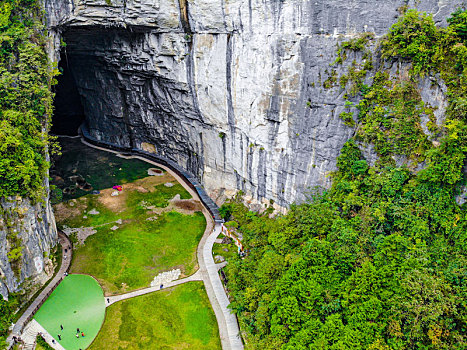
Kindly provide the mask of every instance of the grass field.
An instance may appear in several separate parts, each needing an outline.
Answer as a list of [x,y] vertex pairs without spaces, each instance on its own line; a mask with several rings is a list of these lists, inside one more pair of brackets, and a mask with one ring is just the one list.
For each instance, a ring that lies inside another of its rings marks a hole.
[[199,212],[192,215],[184,215],[173,211],[161,215],[156,221],[138,220],[122,225],[118,230],[112,231],[107,227],[97,228],[97,233],[87,238],[86,244],[75,251],[71,269],[72,273],[87,273],[96,277],[108,293],[118,293],[149,286],[150,282],[159,272],[178,267],[187,275],[194,272],[196,265],[196,247],[203,234],[206,223],[203,215]]
[[[63,280],[49,297],[36,314],[34,318],[58,341],[58,333],[63,338],[59,342],[66,350],[77,350],[87,348],[92,341],[96,336],[104,320],[105,314],[105,304],[102,290],[96,280],[89,276],[85,275],[70,275]],[[77,328],[85,333],[85,337],[76,338]],[[63,325],[64,329],[60,330],[60,325]]]
[[112,350],[117,349],[121,350],[184,349],[221,349],[216,319],[210,305],[202,282],[190,282],[185,284],[162,291],[126,300],[112,305],[108,308],[105,322],[99,334],[89,349],[95,350]]
[[[196,249],[206,227],[206,222],[201,210],[200,203],[192,199],[190,193],[169,174],[165,171],[159,176],[147,176],[148,163],[144,168],[145,172],[134,170],[127,164],[129,160],[118,158],[120,178],[134,180],[123,185],[123,191],[117,196],[112,196],[112,188],[102,189],[98,195],[89,194],[56,204],[54,209],[58,227],[62,229],[69,227],[80,231],[69,235],[76,247],[73,257],[71,272],[89,274],[98,279],[106,294],[122,293],[147,286],[158,273],[180,267],[183,276],[193,274],[197,268]],[[88,178],[88,168],[99,169],[101,177],[107,177],[115,172],[116,166],[109,166],[109,155],[105,152],[99,151],[85,163],[76,159],[75,151],[73,150],[74,167],[83,177]],[[90,153],[88,147],[81,145],[84,154]],[[65,152],[61,159],[69,159],[69,155]],[[82,165],[92,161],[92,165],[87,168]],[[69,169],[65,163],[60,163],[62,168]],[[62,173],[66,170],[56,169],[56,173]],[[131,175],[125,175],[129,170]]]

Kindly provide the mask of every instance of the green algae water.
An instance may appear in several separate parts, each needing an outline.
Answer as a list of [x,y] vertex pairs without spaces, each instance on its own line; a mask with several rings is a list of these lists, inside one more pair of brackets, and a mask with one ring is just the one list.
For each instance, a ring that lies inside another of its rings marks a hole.
[[[86,349],[90,345],[97,335],[104,321],[105,315],[105,302],[103,292],[100,286],[96,280],[89,275],[71,274],[64,279],[53,292],[35,315],[34,319],[52,335],[66,350],[73,350]],[[77,332],[77,328],[85,334],[85,336],[76,337]],[[60,334],[62,339],[58,341],[58,334]],[[63,325],[63,331],[59,326]]]

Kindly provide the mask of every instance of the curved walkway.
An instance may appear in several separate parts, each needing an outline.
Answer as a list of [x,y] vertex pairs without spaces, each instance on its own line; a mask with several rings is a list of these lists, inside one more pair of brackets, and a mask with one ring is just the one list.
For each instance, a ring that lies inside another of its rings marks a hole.
[[[116,154],[125,158],[136,158],[164,169],[177,179],[182,186],[195,198],[199,198],[204,208],[203,213],[206,218],[207,227],[197,249],[197,254],[199,266],[199,270],[193,275],[183,279],[173,281],[164,285],[165,288],[196,280],[203,280],[211,304],[217,320],[221,342],[223,350],[241,350],[244,348],[240,335],[236,316],[228,309],[229,301],[219,276],[218,272],[219,266],[214,261],[212,254],[212,250],[214,242],[221,232],[222,225],[212,214],[212,208],[207,207],[205,201],[200,198],[199,193],[199,188],[195,188],[186,183],[190,179],[182,178],[183,174],[173,170],[170,166],[159,163],[150,157],[138,152],[134,155],[122,154],[117,150],[119,146],[115,146],[110,149],[88,142],[89,140],[83,137],[82,142],[91,147]],[[150,287],[143,289],[120,295],[106,297],[106,307],[118,301],[161,290],[157,287]]]
[[[10,349],[14,343],[13,337],[20,338],[24,327],[33,317],[35,313],[58,285],[65,277],[65,272],[68,272],[70,266],[72,255],[71,243],[66,235],[59,231],[58,232],[58,239],[62,249],[62,262],[59,270],[55,276],[25,311],[15,324],[11,333],[7,339],[7,343],[10,345],[6,348]],[[68,251],[65,253],[65,248]]]
[[97,139],[90,135],[85,123],[83,123],[78,130],[82,137],[82,141],[89,146],[109,152],[129,154],[131,156],[138,156],[142,159],[147,162],[156,164],[161,167],[169,169],[172,175],[176,174],[177,178],[181,179],[181,183],[187,184],[196,194],[196,195],[210,213],[214,221],[218,223],[224,222],[219,213],[218,207],[214,201],[209,197],[204,189],[195,176],[170,159],[139,149],[113,144],[112,143]]

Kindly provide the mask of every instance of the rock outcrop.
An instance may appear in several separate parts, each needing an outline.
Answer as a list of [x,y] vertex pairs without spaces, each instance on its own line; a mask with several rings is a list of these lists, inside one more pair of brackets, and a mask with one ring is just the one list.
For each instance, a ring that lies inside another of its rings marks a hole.
[[39,203],[34,205],[27,199],[17,198],[0,199],[0,242],[3,242],[0,246],[0,295],[7,299],[10,293],[21,292],[32,293],[52,276],[54,268],[51,259],[51,250],[57,243],[57,233],[55,223],[50,204]]
[[[278,208],[305,199],[307,188],[330,185],[329,172],[335,170],[336,159],[342,146],[354,133],[354,129],[345,125],[339,116],[345,106],[344,91],[340,87],[324,88],[323,83],[331,74],[330,63],[335,59],[337,42],[366,31],[382,36],[396,20],[402,7],[407,6],[432,13],[437,23],[444,25],[446,18],[464,2],[460,0],[386,0],[382,1],[354,0],[228,0],[45,0],[49,26],[57,44],[62,36],[66,44],[66,63],[71,71],[80,93],[90,134],[99,139],[147,150],[170,158],[198,176],[213,198],[221,199],[241,189],[253,203],[265,204],[272,200]],[[347,69],[345,65],[335,68],[338,76]],[[431,97],[429,84],[423,95]]]

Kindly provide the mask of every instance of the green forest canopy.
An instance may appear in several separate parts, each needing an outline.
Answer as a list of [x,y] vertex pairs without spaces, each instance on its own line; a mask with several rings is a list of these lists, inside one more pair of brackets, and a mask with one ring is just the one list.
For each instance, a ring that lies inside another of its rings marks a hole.
[[[357,98],[356,137],[345,144],[338,159],[338,170],[332,175],[333,187],[321,194],[315,194],[309,202],[291,207],[288,214],[274,218],[248,211],[238,197],[222,207],[222,212],[237,221],[244,236],[244,244],[249,253],[245,259],[235,257],[226,268],[229,289],[233,298],[232,309],[236,311],[248,349],[467,349],[467,244],[466,240],[467,216],[465,205],[459,206],[455,200],[465,182],[463,168],[466,159],[467,65],[467,13],[463,10],[456,11],[449,20],[448,28],[437,28],[431,16],[410,9],[392,27],[379,48],[383,61],[411,61],[410,72],[406,78],[392,78],[381,63],[376,70],[366,62],[374,77],[371,85],[362,84],[364,74],[353,74],[353,91],[348,95]],[[448,89],[447,96],[449,104],[443,126],[430,125],[431,136],[425,135],[420,127],[420,116],[424,113],[432,118],[432,111],[421,99],[416,86],[420,76],[439,74]],[[369,166],[362,156],[357,144],[372,142],[380,160],[373,166]],[[408,166],[396,167],[394,154],[405,155],[412,166],[425,162],[424,169],[415,174]],[[359,73],[357,64],[350,68]]]

